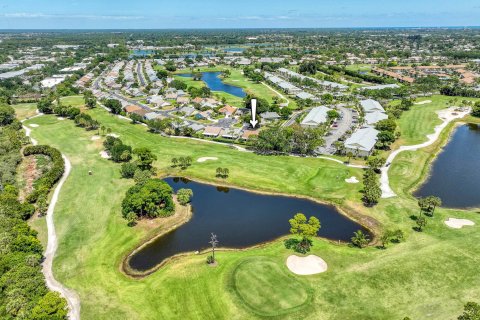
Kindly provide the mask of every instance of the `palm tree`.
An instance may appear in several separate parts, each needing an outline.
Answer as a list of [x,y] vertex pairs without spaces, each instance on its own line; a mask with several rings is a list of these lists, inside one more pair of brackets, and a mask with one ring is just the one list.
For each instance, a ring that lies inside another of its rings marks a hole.
[[178,159],[176,158],[172,158],[171,163],[172,161],[172,167],[176,167],[178,163]]
[[363,230],[359,230],[355,232],[354,231],[354,235],[351,239],[352,244],[360,248],[363,248],[367,246],[370,240],[368,236],[361,231]]
[[227,178],[229,175],[229,170],[228,168],[224,168],[223,171],[223,178]]
[[418,231],[420,231],[420,233],[425,226],[426,226],[427,222],[426,218],[422,216],[420,216],[416,219],[416,223],[418,227]]

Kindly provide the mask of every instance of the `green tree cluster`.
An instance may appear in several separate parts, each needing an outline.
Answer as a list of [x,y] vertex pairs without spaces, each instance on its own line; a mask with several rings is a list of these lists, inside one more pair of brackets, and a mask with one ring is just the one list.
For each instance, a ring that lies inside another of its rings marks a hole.
[[144,217],[153,218],[171,215],[174,211],[175,207],[172,196],[173,190],[168,184],[160,179],[149,179],[146,181],[132,186],[126,193],[125,197],[122,202],[122,213],[124,218],[130,220],[130,213],[134,214],[136,219]]

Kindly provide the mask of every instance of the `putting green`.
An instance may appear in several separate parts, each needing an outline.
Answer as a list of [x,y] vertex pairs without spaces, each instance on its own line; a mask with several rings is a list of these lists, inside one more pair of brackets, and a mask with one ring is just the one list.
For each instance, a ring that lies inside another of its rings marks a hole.
[[267,257],[260,256],[246,259],[239,263],[232,274],[232,282],[233,288],[239,298],[250,310],[259,315],[266,316],[276,316],[294,312],[307,306],[310,302],[310,291],[306,285],[287,273],[280,264]]

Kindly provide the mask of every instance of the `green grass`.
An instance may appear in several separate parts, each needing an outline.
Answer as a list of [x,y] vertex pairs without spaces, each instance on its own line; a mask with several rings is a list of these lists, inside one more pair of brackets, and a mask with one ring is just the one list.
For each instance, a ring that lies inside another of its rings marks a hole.
[[250,310],[259,315],[266,316],[275,316],[291,312],[295,309],[300,309],[308,304],[310,299],[310,295],[309,288],[295,277],[290,274],[274,261],[268,258],[259,256],[242,260],[242,261],[235,269],[232,276],[232,287],[242,301]]
[[[409,112],[404,112],[398,122],[399,128],[400,126],[401,137],[397,143],[404,145],[418,144],[427,140],[426,136],[434,132],[434,127],[442,123],[436,112],[440,110],[445,109],[452,105],[448,102],[453,98],[445,96],[435,95],[434,96],[417,99],[416,103],[429,100],[433,102],[421,105],[414,105]],[[479,99],[469,98],[468,100],[475,101]],[[394,103],[399,103],[399,101],[395,101]]]
[[[73,165],[71,175],[63,186],[55,214],[59,246],[54,262],[54,273],[60,281],[78,292],[82,301],[82,319],[262,319],[261,313],[288,312],[272,318],[289,319],[400,319],[406,316],[415,319],[451,319],[460,314],[465,301],[480,301],[478,264],[480,255],[479,215],[469,211],[438,209],[434,217],[429,219],[424,233],[413,232],[410,216],[418,212],[416,203],[408,193],[408,188],[425,174],[423,166],[429,159],[431,150],[413,153],[402,153],[392,165],[390,174],[395,191],[399,191],[399,197],[381,200],[375,208],[364,208],[359,201],[361,184],[349,185],[342,182],[345,177],[354,175],[361,179],[361,172],[327,160],[287,157],[266,157],[237,151],[227,147],[183,139],[165,138],[146,132],[145,128],[116,118],[98,108],[88,112],[128,143],[136,147],[147,146],[159,156],[155,165],[162,174],[180,174],[169,166],[171,157],[190,155],[194,158],[216,155],[218,161],[195,163],[182,174],[215,183],[215,169],[220,166],[230,168],[231,176],[227,182],[237,186],[306,196],[338,203],[346,211],[378,220],[387,228],[401,228],[407,235],[406,242],[382,250],[372,247],[361,250],[315,238],[312,253],[320,256],[329,264],[328,272],[313,276],[300,277],[287,273],[284,260],[292,253],[285,249],[281,240],[261,247],[238,251],[221,251],[216,254],[220,265],[214,268],[205,265],[205,255],[190,255],[170,263],[153,274],[141,280],[130,279],[118,270],[124,255],[148,235],[144,229],[127,227],[120,214],[120,203],[125,192],[132,182],[120,178],[119,166],[100,157],[101,141],[89,140],[97,132],[88,132],[76,127],[69,120],[59,121],[53,116],[43,116],[30,121],[41,125],[31,131],[34,138],[58,148],[69,157]],[[442,222],[448,217],[469,218],[478,226],[457,230],[448,229]],[[249,279],[250,284],[242,280],[254,276],[266,282],[264,286]],[[304,290],[311,293],[311,299],[303,300]],[[248,288],[258,291],[258,302]],[[236,282],[239,286],[234,291],[231,284]],[[273,282],[279,288],[278,292],[272,289]]]
[[16,115],[17,119],[22,120],[29,118],[35,115],[36,115],[37,105],[36,103],[23,103],[19,104],[13,105],[12,106],[15,110]]
[[83,107],[85,104],[83,95],[77,95],[75,96],[69,96],[60,98],[60,100],[62,104],[67,106],[70,105],[74,107]]
[[360,72],[366,71],[364,72],[369,72],[372,70],[372,66],[368,64],[354,64],[346,66],[346,69],[349,70]]

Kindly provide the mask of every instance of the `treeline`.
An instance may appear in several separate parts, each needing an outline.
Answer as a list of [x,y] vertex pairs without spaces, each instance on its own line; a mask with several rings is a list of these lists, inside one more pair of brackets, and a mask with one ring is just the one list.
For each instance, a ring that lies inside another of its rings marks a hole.
[[10,106],[0,104],[0,191],[3,185],[9,184],[13,185],[16,181],[15,177],[17,165],[20,163],[21,159],[20,149],[25,139],[24,132],[20,130],[22,126],[15,118],[15,114],[14,109]]
[[[8,116],[3,118],[0,125],[0,158],[1,162],[0,189],[0,319],[67,319],[67,302],[55,292],[50,292],[45,284],[45,280],[41,272],[41,267],[43,248],[37,237],[37,232],[31,229],[26,221],[35,212],[35,206],[27,202],[19,202],[19,192],[16,186],[15,171],[16,167],[21,160],[21,155],[20,151],[23,145],[27,143],[19,122],[15,119]],[[44,183],[36,187],[48,193]],[[29,153],[35,149],[27,149]]]
[[318,72],[321,72],[331,76],[338,74],[344,75],[358,81],[364,81],[381,84],[394,83],[394,81],[390,79],[370,74],[365,74],[352,70],[350,70],[342,66],[324,65],[317,61],[307,61],[300,64],[299,68],[299,72],[303,74],[307,74],[314,75]]
[[445,86],[440,89],[440,93],[443,95],[452,96],[458,96],[476,98],[480,98],[480,91],[475,90],[470,88],[457,86]]
[[368,82],[382,84],[394,83],[395,81],[390,79],[379,76],[374,75],[365,73],[365,74],[352,70],[346,69],[345,67],[335,66],[328,66],[328,68],[337,72],[342,73],[346,75],[351,77],[360,79]]

